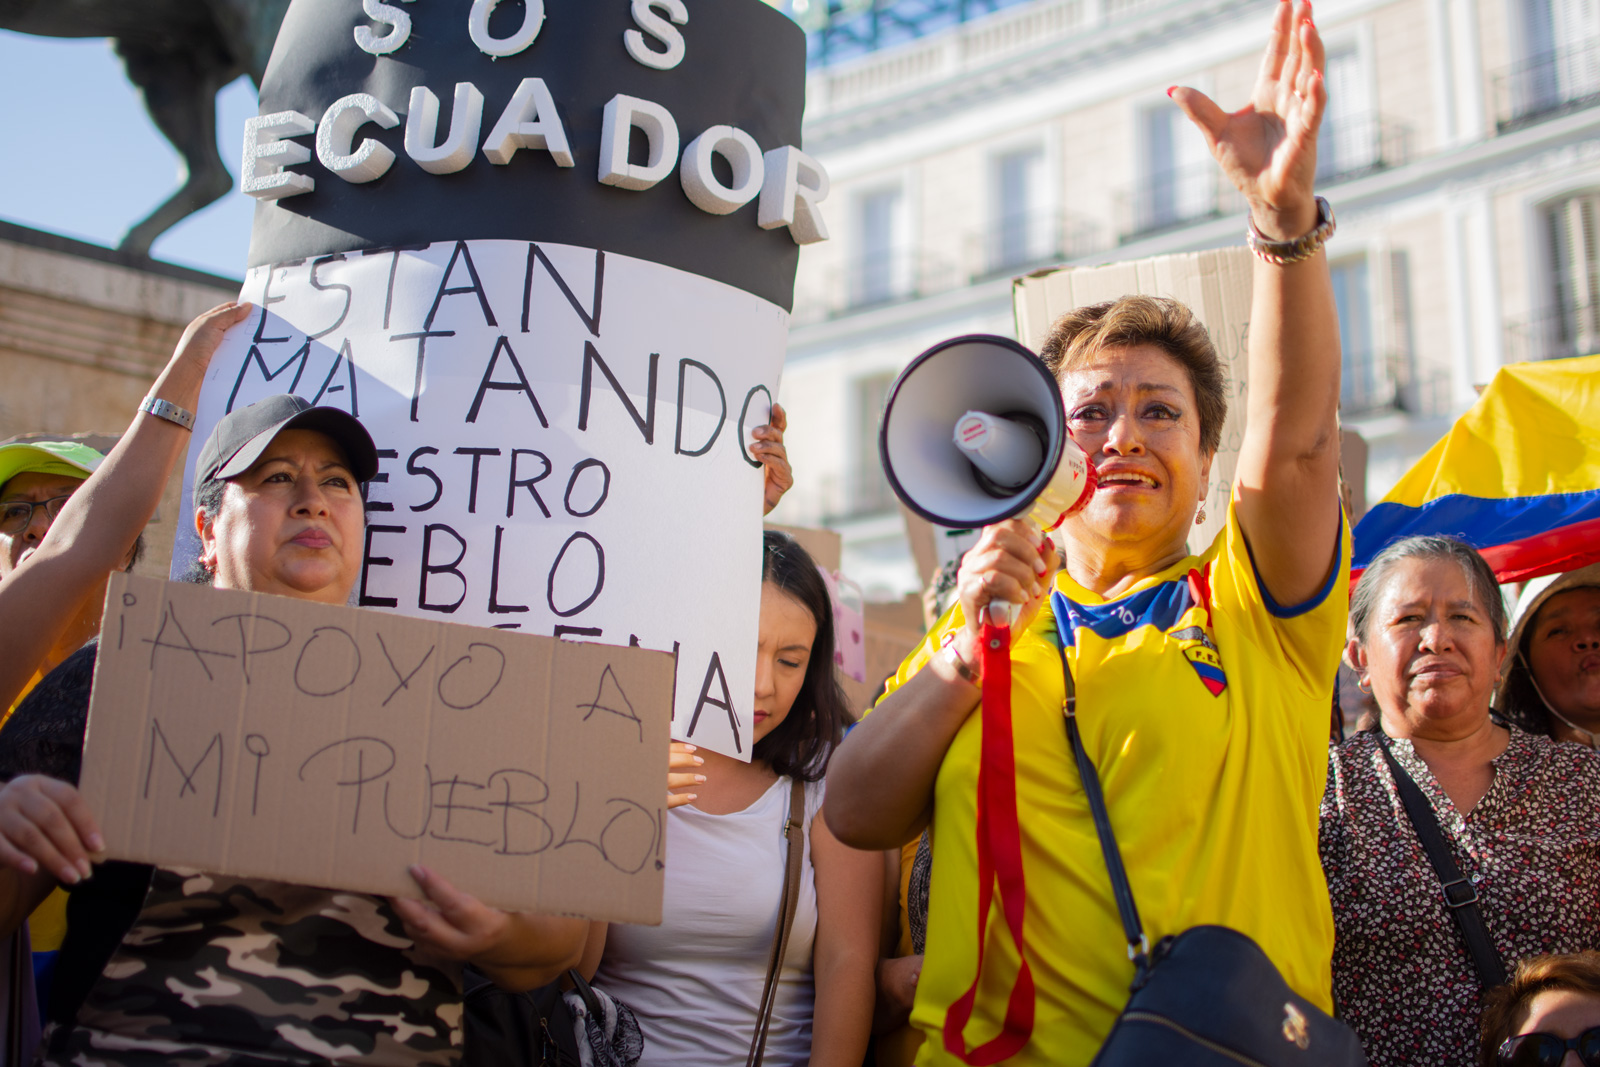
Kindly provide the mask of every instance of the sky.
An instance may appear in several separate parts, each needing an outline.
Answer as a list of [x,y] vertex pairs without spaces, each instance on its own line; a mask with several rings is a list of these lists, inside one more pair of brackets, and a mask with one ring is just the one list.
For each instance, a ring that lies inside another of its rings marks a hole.
[[[0,146],[0,220],[114,247],[125,232],[178,189],[178,156],[151,121],[107,38],[57,39],[0,32]],[[243,278],[254,202],[234,187],[226,196],[163,234],[152,250],[154,258],[234,278]],[[257,111],[256,92],[248,78],[242,77],[218,94],[218,137],[223,161],[236,178],[241,152],[243,121]]]

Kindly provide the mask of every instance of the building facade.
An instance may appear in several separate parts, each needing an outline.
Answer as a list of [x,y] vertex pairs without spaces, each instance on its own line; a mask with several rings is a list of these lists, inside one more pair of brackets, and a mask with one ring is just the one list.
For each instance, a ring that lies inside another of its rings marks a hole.
[[[1247,102],[1272,14],[1271,0],[863,0],[852,7],[815,0],[804,146],[828,167],[833,186],[824,206],[831,239],[803,250],[783,389],[798,483],[773,518],[798,525],[831,525],[844,535],[844,568],[874,596],[895,597],[918,586],[898,508],[878,466],[875,432],[884,394],[897,371],[926,346],[962,332],[1014,333],[1011,279],[1056,264],[1084,265],[1241,243],[1245,227],[1243,205],[1209,157],[1202,138],[1165,96],[1171,84],[1195,85],[1229,109]],[[1600,0],[1322,0],[1315,9],[1328,54],[1325,78],[1331,97],[1319,144],[1319,190],[1335,205],[1340,232],[1328,246],[1344,345],[1342,420],[1368,441],[1367,499],[1378,500],[1503,363],[1600,350]]]
[[[187,323],[202,311],[238,297],[239,282],[0,221],[0,397],[0,441],[21,435],[75,436],[104,451],[121,435],[170,357]],[[174,536],[180,519],[181,464],[170,480],[145,535],[146,550],[137,573],[164,578],[168,574]]]

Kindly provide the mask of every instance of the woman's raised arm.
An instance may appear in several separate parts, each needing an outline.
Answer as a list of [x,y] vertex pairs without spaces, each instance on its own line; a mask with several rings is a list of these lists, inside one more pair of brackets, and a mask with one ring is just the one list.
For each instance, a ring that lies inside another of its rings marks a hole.
[[[1326,255],[1320,248],[1308,258],[1284,266],[1256,261],[1248,347],[1247,428],[1237,470],[1238,514],[1262,582],[1274,601],[1290,607],[1315,597],[1337,564],[1340,358],[1339,326]],[[1320,224],[1314,196],[1317,136],[1327,99],[1323,76],[1324,50],[1307,0],[1280,0],[1252,99],[1239,112],[1225,113],[1203,93],[1186,87],[1170,90],[1172,98],[1204,134],[1220,166],[1250,204],[1250,218],[1262,238],[1271,242],[1293,241],[1310,233]]]
[[[0,659],[0,709],[11,704],[85,601],[122,562],[155,509],[172,468],[189,444],[190,431],[141,410],[103,463],[71,497],[41,544],[0,586],[0,631],[8,635]],[[207,367],[226,330],[243,320],[252,308],[248,303],[219,305],[189,323],[168,364],[148,394],[193,412]]]

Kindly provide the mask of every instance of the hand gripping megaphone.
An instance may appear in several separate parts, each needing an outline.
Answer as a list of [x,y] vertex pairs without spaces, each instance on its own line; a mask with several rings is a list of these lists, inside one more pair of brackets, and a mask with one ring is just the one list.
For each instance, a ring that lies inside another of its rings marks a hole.
[[[1038,357],[1016,342],[999,336],[969,335],[945,341],[920,354],[901,372],[888,393],[879,436],[880,459],[892,490],[915,513],[940,526],[963,528],[984,526],[1023,514],[1048,531],[1087,503],[1097,485],[1093,464],[1069,434],[1061,392],[1053,375]],[[993,892],[997,889],[1020,963],[1000,1034],[970,1049],[965,1038],[985,959],[969,990],[947,1010],[942,1035],[946,1050],[968,1064],[996,1064],[1014,1055],[1030,1040],[1034,1015],[1034,988],[1023,936],[1026,905],[1010,703],[1010,627],[1020,606],[992,603],[979,631],[982,697],[976,840],[979,873],[978,944],[984,945]]]

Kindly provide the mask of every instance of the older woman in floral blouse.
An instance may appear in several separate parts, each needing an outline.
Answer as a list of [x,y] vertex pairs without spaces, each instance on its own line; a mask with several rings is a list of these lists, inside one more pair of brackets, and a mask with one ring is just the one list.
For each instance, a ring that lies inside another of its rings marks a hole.
[[[1321,815],[1320,847],[1336,922],[1333,979],[1336,1010],[1360,1035],[1372,1066],[1472,1067],[1476,1062],[1481,985],[1478,969],[1403,803],[1384,748],[1425,797],[1456,867],[1474,890],[1489,941],[1507,973],[1525,957],[1600,946],[1600,754],[1507,726],[1491,714],[1490,701],[1506,652],[1505,611],[1493,573],[1473,548],[1452,539],[1416,537],[1390,545],[1368,566],[1352,599],[1349,656],[1381,709],[1381,725],[1334,748]],[[1458,885],[1455,900],[1469,895]]]

